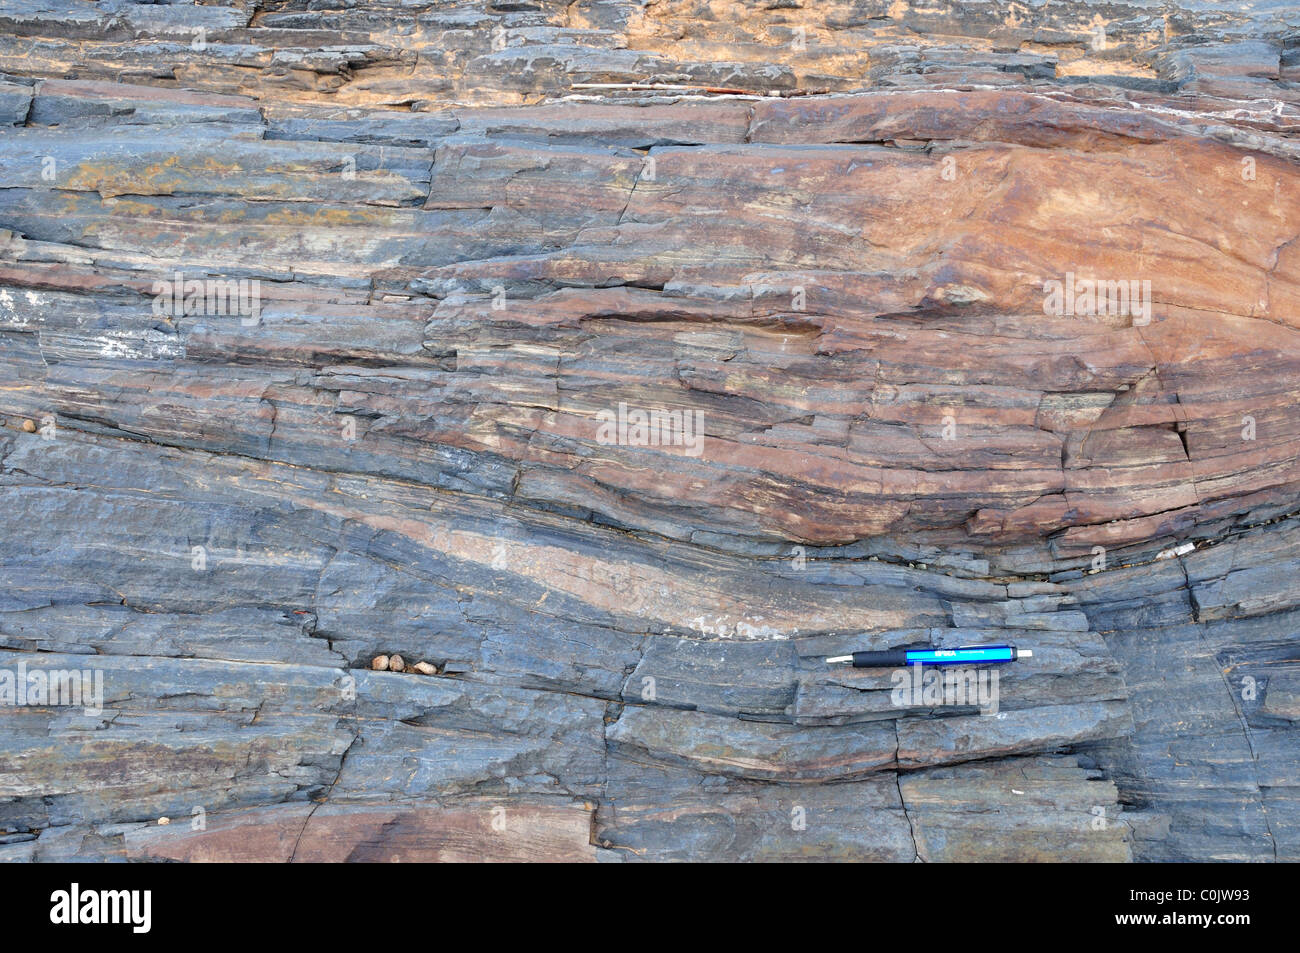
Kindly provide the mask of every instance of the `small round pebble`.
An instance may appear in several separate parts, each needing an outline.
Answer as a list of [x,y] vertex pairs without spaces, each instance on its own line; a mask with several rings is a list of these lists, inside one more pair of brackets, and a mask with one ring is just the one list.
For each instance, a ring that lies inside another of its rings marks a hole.
[[22,425],[22,429],[24,432],[31,433],[35,432],[37,428],[35,422],[30,419],[26,419]]
[[405,671],[405,662],[401,656],[395,654],[389,658],[389,671],[400,672]]
[[438,670],[436,666],[426,661],[419,661],[412,667],[414,671],[424,675],[434,675],[438,674]]
[[379,671],[385,671],[389,669],[390,665],[390,658],[386,655],[378,655],[372,659],[371,666],[372,670]]

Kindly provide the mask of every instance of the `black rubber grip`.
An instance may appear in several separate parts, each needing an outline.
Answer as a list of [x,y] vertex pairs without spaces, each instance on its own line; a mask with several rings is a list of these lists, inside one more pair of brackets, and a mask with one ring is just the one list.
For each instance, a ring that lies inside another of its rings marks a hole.
[[907,662],[907,648],[878,651],[862,651],[852,653],[852,667],[890,667],[905,666]]

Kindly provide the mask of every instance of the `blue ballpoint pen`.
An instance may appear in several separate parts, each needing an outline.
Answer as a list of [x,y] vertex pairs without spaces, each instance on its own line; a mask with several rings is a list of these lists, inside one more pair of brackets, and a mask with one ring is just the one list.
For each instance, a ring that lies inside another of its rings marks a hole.
[[1032,657],[1032,651],[1005,644],[966,646],[954,648],[915,647],[876,651],[855,652],[849,655],[826,658],[828,664],[850,664],[854,667],[889,667],[909,665],[942,665],[1002,663]]

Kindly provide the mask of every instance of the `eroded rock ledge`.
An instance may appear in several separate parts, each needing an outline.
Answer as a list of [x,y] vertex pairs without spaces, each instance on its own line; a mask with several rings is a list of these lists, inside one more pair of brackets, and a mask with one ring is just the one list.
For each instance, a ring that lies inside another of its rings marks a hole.
[[[29,705],[0,710],[0,859],[442,860],[447,859],[1300,860],[1298,375],[1300,371],[1300,22],[1278,5],[972,4],[797,3],[201,4],[11,0],[0,17],[0,667],[102,672],[105,710]],[[1032,645],[1035,659],[1001,671],[997,712],[893,698],[891,673],[827,667],[826,656],[919,641]],[[619,406],[698,414],[700,449],[603,441],[599,421]],[[1045,314],[1048,281],[1150,281],[1150,313]],[[165,313],[157,288],[180,279],[258,282],[258,314]],[[436,664],[437,675],[370,671],[370,658],[389,651]]]

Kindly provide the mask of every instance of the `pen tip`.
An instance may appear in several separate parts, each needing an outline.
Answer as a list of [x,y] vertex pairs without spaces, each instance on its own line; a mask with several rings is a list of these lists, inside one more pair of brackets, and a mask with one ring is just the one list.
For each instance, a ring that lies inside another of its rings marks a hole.
[[1016,654],[1018,658],[1029,658],[1033,656],[1032,650],[1017,650]]
[[847,663],[852,661],[852,655],[845,655],[847,656],[829,657],[826,660],[827,664],[840,664]]

